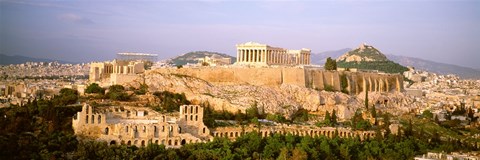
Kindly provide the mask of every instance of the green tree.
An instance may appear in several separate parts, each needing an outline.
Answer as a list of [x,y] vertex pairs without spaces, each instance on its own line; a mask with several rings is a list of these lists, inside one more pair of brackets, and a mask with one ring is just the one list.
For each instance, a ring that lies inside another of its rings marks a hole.
[[335,60],[330,57],[328,57],[325,63],[324,68],[326,70],[335,70],[337,69],[337,65]]
[[130,95],[127,94],[124,87],[121,85],[113,85],[109,87],[109,90],[107,94],[106,95],[109,99],[113,100],[126,101],[130,99]]
[[96,83],[94,83],[90,84],[85,90],[85,93],[98,93],[103,95],[104,93],[105,95],[105,89],[101,87]]
[[331,117],[329,112],[327,110],[325,116],[324,120],[324,124],[329,125],[327,126],[331,126],[332,125],[331,121]]
[[55,105],[64,105],[73,104],[77,102],[79,94],[77,90],[66,88],[62,88],[64,89],[61,89],[59,93],[60,93],[59,96],[55,97],[54,102]]
[[337,123],[337,119],[336,110],[333,110],[332,113],[331,117],[331,121],[332,125],[336,125]]
[[433,117],[433,112],[432,114],[430,110],[424,110],[422,113],[422,117],[429,118],[427,119],[432,119]]

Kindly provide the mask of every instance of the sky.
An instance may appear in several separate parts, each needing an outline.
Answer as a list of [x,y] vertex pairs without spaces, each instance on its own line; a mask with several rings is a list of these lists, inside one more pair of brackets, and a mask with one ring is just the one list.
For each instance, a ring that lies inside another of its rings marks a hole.
[[160,59],[166,59],[192,51],[214,51],[236,56],[236,44],[252,41],[289,49],[309,48],[314,53],[356,47],[363,43],[373,45],[385,54],[401,55],[480,69],[480,0],[435,1],[431,0],[402,0],[398,1],[382,0],[352,0],[278,1],[274,0],[264,1],[220,1],[214,0],[182,1],[158,1],[154,0],[144,1],[114,0],[88,1],[48,1],[0,0],[0,54],[15,55],[63,60],[73,62],[83,62],[112,60],[118,52],[138,52],[158,54]]

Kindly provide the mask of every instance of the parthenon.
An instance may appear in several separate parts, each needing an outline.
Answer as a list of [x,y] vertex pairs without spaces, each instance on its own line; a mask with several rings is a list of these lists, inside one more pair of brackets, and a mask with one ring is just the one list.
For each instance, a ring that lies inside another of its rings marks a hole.
[[311,49],[302,48],[301,50],[290,50],[282,48],[276,47],[272,47],[266,44],[261,44],[254,42],[249,42],[245,43],[236,45],[237,49],[237,60],[236,64],[245,65],[245,64],[250,65],[310,65],[310,59]]

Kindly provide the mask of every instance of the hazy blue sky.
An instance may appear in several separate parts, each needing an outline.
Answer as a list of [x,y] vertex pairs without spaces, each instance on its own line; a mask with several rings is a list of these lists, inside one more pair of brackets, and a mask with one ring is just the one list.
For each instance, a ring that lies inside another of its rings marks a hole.
[[0,53],[11,55],[21,55],[34,57],[58,59],[76,62],[81,61],[105,60],[114,58],[117,52],[143,52],[159,54],[161,59],[167,58],[191,51],[203,50],[221,52],[236,56],[235,44],[252,41],[290,49],[309,48],[315,53],[346,48],[353,48],[364,42],[373,45],[386,54],[403,55],[472,67],[480,68],[480,1],[325,1],[217,1],[213,0],[195,1],[41,1],[8,1],[0,0]]

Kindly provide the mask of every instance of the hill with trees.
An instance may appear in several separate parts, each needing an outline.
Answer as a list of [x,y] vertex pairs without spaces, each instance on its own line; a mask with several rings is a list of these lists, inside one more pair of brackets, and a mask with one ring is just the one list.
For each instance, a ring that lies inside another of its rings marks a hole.
[[402,73],[408,70],[407,68],[399,64],[389,60],[384,54],[374,47],[366,44],[362,44],[357,48],[348,52],[341,56],[337,60],[337,66],[340,68],[354,68],[366,70],[375,70],[387,73]]

